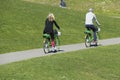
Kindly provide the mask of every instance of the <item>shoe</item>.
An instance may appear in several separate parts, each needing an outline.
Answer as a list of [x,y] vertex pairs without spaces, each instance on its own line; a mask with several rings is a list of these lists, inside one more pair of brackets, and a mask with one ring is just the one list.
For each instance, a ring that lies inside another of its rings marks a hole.
[[97,45],[97,41],[95,41],[93,42],[96,47]]
[[97,41],[93,41],[91,44],[91,46],[97,46]]
[[57,52],[56,47],[52,47],[52,51],[51,49],[52,52]]
[[54,47],[55,50],[57,50],[57,47]]
[[53,51],[54,53],[55,49],[53,46],[51,50],[52,51]]

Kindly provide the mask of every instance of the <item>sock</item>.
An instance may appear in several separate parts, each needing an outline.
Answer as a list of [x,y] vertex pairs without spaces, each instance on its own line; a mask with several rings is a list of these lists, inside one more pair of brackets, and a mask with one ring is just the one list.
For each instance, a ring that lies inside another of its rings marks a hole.
[[53,39],[51,43],[51,44],[53,48],[55,44]]

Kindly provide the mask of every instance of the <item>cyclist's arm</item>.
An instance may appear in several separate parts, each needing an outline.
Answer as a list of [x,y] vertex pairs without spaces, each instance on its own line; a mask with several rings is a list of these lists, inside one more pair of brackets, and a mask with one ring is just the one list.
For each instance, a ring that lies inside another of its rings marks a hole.
[[100,26],[100,24],[97,19],[96,15],[94,15],[94,18],[98,26],[99,24]]
[[55,20],[54,22],[55,26],[60,30],[60,28],[56,22]]

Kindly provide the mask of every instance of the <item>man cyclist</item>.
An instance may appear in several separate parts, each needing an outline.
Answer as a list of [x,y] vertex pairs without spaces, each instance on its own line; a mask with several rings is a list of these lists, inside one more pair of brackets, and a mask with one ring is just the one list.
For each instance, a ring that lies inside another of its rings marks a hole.
[[52,42],[51,40],[52,50],[53,51],[55,51],[55,45],[54,38],[54,34],[53,25],[55,25],[60,31],[60,28],[57,23],[56,24],[55,18],[53,13],[50,13],[45,21],[45,27],[43,33],[44,34],[50,34]]
[[96,35],[97,29],[94,25],[94,21],[98,24],[96,25],[100,25],[100,24],[97,19],[95,14],[93,13],[93,9],[91,7],[88,11],[88,13],[86,13],[85,24],[85,26],[89,31],[91,28],[94,34],[93,37],[94,35],[94,42],[92,43],[96,44],[97,43],[96,40],[97,39]]

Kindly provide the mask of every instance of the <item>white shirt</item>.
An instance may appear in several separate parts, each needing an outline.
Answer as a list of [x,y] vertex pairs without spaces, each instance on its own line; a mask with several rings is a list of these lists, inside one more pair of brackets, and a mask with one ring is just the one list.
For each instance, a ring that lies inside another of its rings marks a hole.
[[96,21],[98,25],[99,23],[97,20],[96,15],[92,12],[88,12],[86,15],[85,24],[88,25],[93,25],[93,21]]

